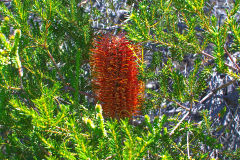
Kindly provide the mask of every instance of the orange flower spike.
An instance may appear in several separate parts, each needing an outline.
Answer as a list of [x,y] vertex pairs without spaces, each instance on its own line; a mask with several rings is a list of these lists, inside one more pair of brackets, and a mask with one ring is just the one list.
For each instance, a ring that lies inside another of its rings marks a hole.
[[107,35],[100,37],[94,43],[95,49],[92,49],[91,59],[90,62],[92,71],[93,79],[93,86],[97,99],[102,103],[102,107],[104,114],[110,117],[121,118],[126,117],[130,117],[134,115],[139,113],[139,107],[142,99],[138,97],[143,97],[143,90],[144,92],[143,83],[137,79],[139,72],[137,66],[138,57],[141,53],[140,46],[132,44],[122,35],[113,36],[111,35]]

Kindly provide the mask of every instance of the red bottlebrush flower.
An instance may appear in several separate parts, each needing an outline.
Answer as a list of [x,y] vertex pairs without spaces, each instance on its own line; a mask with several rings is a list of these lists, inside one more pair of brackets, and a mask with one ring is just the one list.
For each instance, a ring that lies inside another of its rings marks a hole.
[[140,103],[143,93],[143,84],[138,78],[139,71],[137,67],[137,63],[138,61],[136,56],[140,55],[141,51],[139,46],[132,44],[122,35],[113,36],[111,35],[105,35],[94,42],[95,49],[90,50],[92,51],[90,63],[92,71],[93,81],[93,88],[95,92],[97,99],[101,102],[104,114],[108,116],[117,118],[130,117],[139,113],[139,109]]

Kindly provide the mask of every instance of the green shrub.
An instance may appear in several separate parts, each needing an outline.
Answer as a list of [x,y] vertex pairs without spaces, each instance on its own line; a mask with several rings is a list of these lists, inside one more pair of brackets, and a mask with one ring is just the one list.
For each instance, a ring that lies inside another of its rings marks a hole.
[[[212,128],[211,116],[206,110],[198,111],[202,120],[198,123],[191,119],[192,110],[198,103],[202,103],[208,84],[208,80],[213,72],[221,73],[233,77],[233,81],[217,88],[215,92],[239,80],[238,65],[229,66],[224,55],[231,57],[232,53],[239,49],[239,40],[240,27],[235,16],[239,8],[239,0],[234,4],[234,8],[228,11],[228,16],[225,22],[220,26],[217,22],[217,17],[203,10],[207,5],[206,1],[180,0],[144,0],[137,3],[122,28],[126,31],[126,36],[132,41],[142,44],[143,48],[150,43],[169,50],[168,53],[157,51],[153,53],[153,59],[149,65],[139,64],[143,70],[138,79],[145,81],[157,81],[160,86],[159,90],[147,90],[148,95],[142,108],[143,116],[132,120],[126,119],[117,120],[103,117],[101,105],[96,105],[88,102],[95,96],[91,96],[91,77],[89,69],[89,50],[92,46],[93,33],[90,22],[90,15],[74,0],[52,0],[26,1],[13,0],[11,9],[6,8],[4,2],[0,2],[0,8],[3,18],[0,24],[0,133],[1,159],[152,159],[210,159],[210,152],[220,149],[220,156],[235,159],[239,158],[239,150],[233,151],[221,151],[222,145],[213,134],[218,128]],[[164,102],[171,102],[177,107],[183,108],[178,115],[170,116],[152,117],[147,113],[155,109],[159,109]],[[192,70],[186,73],[181,72],[181,66],[185,57],[193,54]],[[234,37],[232,46],[225,46],[229,32]],[[213,45],[213,55],[203,52],[209,44]],[[215,59],[211,65],[206,65],[209,59]],[[186,25],[183,29],[177,25],[180,23]],[[202,150],[203,144],[209,150]],[[138,126],[134,124],[140,122]]]

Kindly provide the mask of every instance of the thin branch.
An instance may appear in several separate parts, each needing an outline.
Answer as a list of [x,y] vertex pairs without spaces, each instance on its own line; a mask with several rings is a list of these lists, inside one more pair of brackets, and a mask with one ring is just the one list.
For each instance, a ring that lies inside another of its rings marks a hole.
[[[203,51],[200,52],[200,53],[212,59],[215,59],[215,57]],[[226,63],[223,64],[236,71],[238,70],[238,69]]]
[[191,159],[190,155],[189,142],[189,130],[187,133],[187,149],[188,159]]
[[176,101],[174,100],[170,100],[172,99],[167,98],[168,101],[171,101],[175,103],[180,107],[188,111],[190,111],[190,109],[182,105]]
[[60,78],[63,82],[65,85],[66,83],[64,79],[63,76],[60,71],[60,69],[59,69],[55,60],[51,54],[48,48],[46,47],[48,46],[44,46],[43,46],[45,50],[46,48],[47,53],[54,65],[57,70],[57,74],[58,73]]
[[184,116],[178,123],[174,128],[169,135],[172,136],[173,135],[175,131],[186,118],[190,113],[191,112],[187,112]]
[[7,89],[16,90],[22,90],[22,88],[14,87],[9,86],[8,88],[7,86]]
[[177,146],[175,142],[172,142],[172,145],[176,148],[181,152],[181,154],[185,156],[184,152]]
[[224,84],[217,88],[212,91],[202,99],[199,103],[203,103],[204,102],[211,97],[218,91],[236,82],[237,81],[235,78],[234,80],[227,82],[229,83]]
[[240,69],[238,65],[237,63],[236,65],[236,61],[235,63],[232,57],[225,47],[223,47],[225,51],[229,57],[232,62],[233,63],[234,63],[238,70],[239,72],[240,70]]
[[107,160],[111,159],[117,155],[115,154],[112,155],[107,157],[105,160]]
[[[95,98],[95,96],[91,94],[81,91],[77,91],[81,94],[87,96],[91,98]],[[64,87],[66,88],[65,89],[73,91],[75,91],[75,89],[68,85]]]
[[[190,153],[189,140],[189,131],[187,131],[187,149],[188,159],[191,159]],[[191,120],[191,116],[188,121],[188,125],[189,124]],[[189,113],[191,113],[190,111]]]

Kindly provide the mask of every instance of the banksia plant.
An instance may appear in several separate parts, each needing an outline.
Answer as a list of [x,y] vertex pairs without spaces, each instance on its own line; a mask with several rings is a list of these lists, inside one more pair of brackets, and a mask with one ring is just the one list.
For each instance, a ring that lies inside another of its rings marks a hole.
[[95,49],[92,49],[91,57],[90,61],[93,79],[93,87],[97,100],[101,103],[103,111],[106,116],[118,118],[131,117],[138,114],[140,110],[140,104],[143,97],[143,85],[142,81],[138,80],[139,69],[138,68],[138,64],[140,61],[139,57],[141,52],[139,45],[131,44],[122,34],[116,35],[112,35],[108,34],[95,40],[94,45]]

